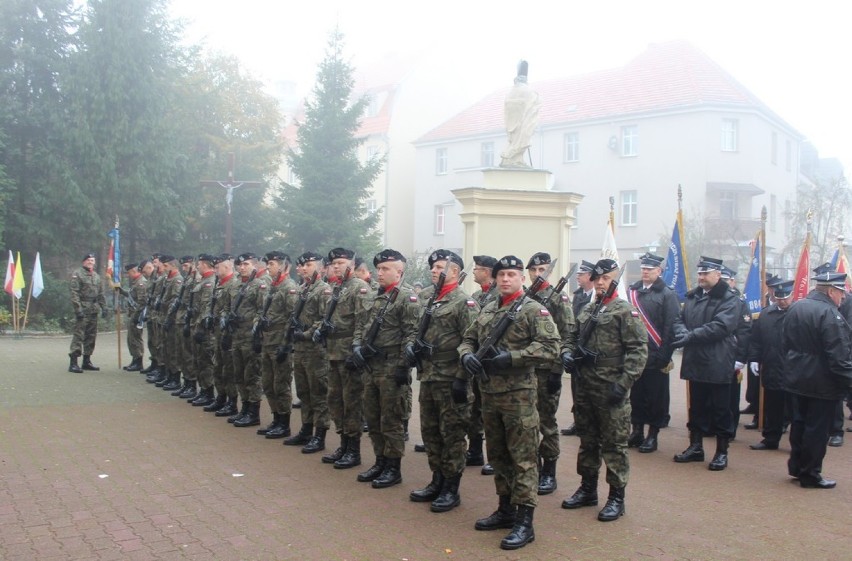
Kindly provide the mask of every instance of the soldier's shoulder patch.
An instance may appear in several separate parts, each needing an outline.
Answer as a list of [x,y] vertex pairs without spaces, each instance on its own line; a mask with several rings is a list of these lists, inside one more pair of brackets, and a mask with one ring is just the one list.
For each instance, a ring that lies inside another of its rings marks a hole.
[[72,279],[74,279],[79,278],[77,273],[73,273],[72,275]]
[[409,297],[409,301],[412,302],[417,302],[418,300],[416,295],[410,295]]
[[476,302],[473,300],[472,299],[468,299],[466,302],[466,304],[468,308],[472,308],[476,307]]
[[175,281],[176,284],[183,284],[183,279],[178,277]]
[[359,289],[359,293],[362,294],[366,294],[368,293],[368,289],[364,287],[363,287]]
[[569,301],[569,297],[567,295],[563,294],[561,296],[561,300],[564,304],[565,303]]
[[203,287],[208,288],[214,283],[210,282],[205,282],[203,285]]
[[297,290],[293,288],[292,288],[288,290],[288,294],[296,294],[297,292]]
[[332,294],[332,290],[328,288],[327,288],[323,290],[323,295],[330,295]]
[[261,282],[259,286],[260,291],[261,290],[265,290],[266,288],[266,284],[262,282]]
[[541,308],[539,311],[539,315],[542,316],[550,316],[550,312],[545,308]]
[[639,313],[637,310],[633,309],[630,312],[632,317],[639,317]]

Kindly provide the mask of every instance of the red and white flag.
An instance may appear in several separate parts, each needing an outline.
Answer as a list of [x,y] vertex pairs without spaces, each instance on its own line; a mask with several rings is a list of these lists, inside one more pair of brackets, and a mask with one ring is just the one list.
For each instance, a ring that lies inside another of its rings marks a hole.
[[810,277],[810,262],[809,255],[810,233],[808,233],[803,244],[796,271],[794,282],[792,297],[794,302],[805,297],[809,293]]

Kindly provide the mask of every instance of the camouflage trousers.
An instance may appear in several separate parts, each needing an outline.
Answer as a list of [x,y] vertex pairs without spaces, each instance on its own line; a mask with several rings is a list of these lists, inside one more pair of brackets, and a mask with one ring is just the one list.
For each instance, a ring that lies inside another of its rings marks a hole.
[[162,365],[166,365],[168,360],[165,341],[166,335],[163,325],[158,319],[156,322],[156,327],[155,331],[156,335],[155,340],[156,355],[159,361]]
[[295,380],[296,392],[301,404],[301,414],[302,424],[313,424],[315,428],[323,428],[328,429],[330,425],[330,416],[328,404],[328,363],[321,348],[303,349],[297,347],[291,356],[293,363],[293,376]]
[[401,458],[404,454],[404,416],[406,409],[406,389],[410,390],[410,385],[399,386],[393,378],[398,356],[389,355],[386,360],[377,360],[372,364],[373,372],[364,374],[364,416],[369,428],[369,434],[375,455],[390,458]]
[[470,380],[473,396],[473,400],[471,404],[471,410],[468,431],[468,435],[471,440],[476,436],[483,436],[482,404],[482,398],[478,380],[474,378]]
[[276,361],[276,353],[277,345],[264,345],[260,357],[260,364],[262,375],[262,388],[270,407],[271,412],[280,414],[289,415],[292,409],[292,385],[293,373],[291,356],[287,356],[284,362],[280,363]]
[[162,329],[164,356],[166,367],[175,372],[182,371],[182,341],[178,338],[182,338],[177,328],[173,326],[168,330]]
[[92,355],[95,349],[98,325],[98,320],[97,307],[93,307],[94,313],[90,310],[84,310],[85,314],[83,318],[76,320],[73,332],[69,353],[76,356],[84,355],[88,356]]
[[200,343],[195,342],[192,338],[192,353],[194,361],[194,367],[199,387],[204,390],[208,389],[214,385],[215,342],[208,336]]
[[537,503],[538,477],[537,456],[538,452],[539,420],[536,404],[536,389],[520,389],[501,393],[482,393],[482,414],[488,459],[495,471],[494,479],[497,495],[511,497],[511,504],[535,507]]
[[402,417],[404,421],[409,421],[412,412],[413,406],[413,393],[411,383],[403,387],[404,393],[404,404],[403,415]]
[[126,338],[128,350],[132,359],[140,359],[143,357],[144,353],[143,330],[137,328],[138,319],[137,314],[134,314],[129,317],[127,321],[127,331]]
[[197,381],[197,375],[192,336],[184,336],[183,325],[181,321],[175,329],[177,338],[181,347],[181,360],[184,379],[188,381]]
[[234,382],[242,402],[260,402],[262,396],[261,373],[258,353],[254,353],[251,336],[233,339],[232,347]]
[[559,405],[561,391],[551,395],[547,390],[547,381],[550,374],[548,370],[536,370],[537,382],[537,405],[540,422],[539,427],[541,438],[539,449],[539,455],[541,459],[546,461],[557,460],[560,454],[559,431],[556,415]]
[[328,392],[327,401],[331,417],[334,421],[337,431],[343,435],[354,438],[360,439],[363,413],[364,383],[361,372],[347,370],[344,360],[328,360]]
[[445,478],[453,477],[464,471],[466,445],[465,438],[470,420],[470,409],[473,398],[472,391],[468,391],[468,402],[464,404],[454,404],[452,397],[452,382],[444,381],[430,381],[420,383],[419,396],[421,433],[427,454],[430,471],[442,473]]
[[629,477],[629,463],[627,443],[630,430],[631,405],[628,397],[621,406],[611,407],[606,403],[612,383],[608,381],[595,381],[584,377],[577,382],[575,397],[575,420],[580,438],[580,446],[577,457],[577,472],[583,479],[593,479],[598,477],[602,458],[607,467],[606,480],[609,485],[616,487],[625,487]]
[[234,379],[233,355],[232,350],[228,351],[221,350],[220,338],[216,337],[213,342],[215,352],[213,376],[217,394],[226,396],[232,399],[236,399],[238,394]]
[[145,328],[147,332],[147,343],[149,354],[152,358],[156,360],[161,364],[163,363],[161,353],[158,347],[158,340],[159,336],[158,331],[158,326],[154,320],[148,320],[145,325]]

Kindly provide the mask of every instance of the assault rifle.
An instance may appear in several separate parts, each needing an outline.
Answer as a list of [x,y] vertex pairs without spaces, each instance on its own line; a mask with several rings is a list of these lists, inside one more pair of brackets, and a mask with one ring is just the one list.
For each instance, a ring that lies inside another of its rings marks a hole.
[[[525,291],[521,297],[517,298],[510,308],[492,328],[485,340],[479,347],[475,356],[481,363],[497,355],[499,351],[496,345],[503,337],[511,325],[515,322],[526,299],[538,292],[551,273],[558,259],[554,259],[551,263],[547,270],[542,273]],[[488,382],[490,378],[484,367],[479,375],[480,382]]]
[[343,277],[338,284],[334,287],[326,313],[318,330],[321,344],[325,345],[328,334],[333,332],[335,328],[334,324],[330,321],[339,302],[343,284],[350,278],[351,272],[351,267],[348,267],[345,272]]
[[229,351],[232,346],[232,341],[234,328],[239,325],[241,318],[236,313],[241,305],[250,284],[255,278],[257,274],[256,268],[250,274],[249,278],[240,288],[237,297],[232,304],[231,309],[227,316],[221,318],[220,325],[222,332],[221,347],[223,351]]
[[191,324],[192,318],[194,314],[194,307],[195,285],[199,282],[196,278],[193,283],[193,288],[190,292],[190,296],[189,301],[184,319],[183,331],[182,332],[183,336],[188,338],[191,334]]
[[150,285],[147,291],[146,303],[141,312],[137,323],[136,328],[142,330],[144,326],[148,319],[148,310],[151,308],[152,304],[154,289],[154,283],[155,281],[153,273],[152,276],[149,280]]
[[479,304],[480,308],[484,308],[490,297],[497,291],[497,287],[496,280],[492,279],[492,282],[487,291],[483,291],[479,298],[477,303]]
[[165,291],[167,286],[166,283],[167,278],[164,278],[162,287],[160,293],[154,301],[154,311],[160,311],[162,304],[162,299],[164,296]]
[[188,273],[182,275],[183,282],[177,297],[173,300],[168,309],[166,319],[164,323],[164,330],[168,332],[174,326],[176,313],[182,304],[185,291],[188,285],[187,279],[189,275]]
[[265,297],[264,306],[260,316],[255,321],[252,327],[252,345],[255,352],[260,352],[262,349],[263,333],[269,326],[269,322],[268,313],[272,303],[273,302],[274,292],[270,290]]
[[585,323],[578,337],[576,348],[573,354],[574,363],[573,374],[579,371],[580,364],[585,363],[595,364],[598,357],[598,353],[585,348],[598,324],[600,315],[606,310],[606,302],[615,294],[621,278],[624,273],[625,268],[622,268],[617,279],[613,280],[607,290],[601,297],[597,299],[591,313],[590,319]]
[[541,303],[546,306],[552,302],[553,298],[560,294],[569,281],[572,276],[575,272],[578,266],[579,265],[575,264],[571,268],[567,274],[559,280],[555,286],[553,291],[548,299]]
[[117,286],[116,288],[120,294],[124,297],[128,307],[131,310],[135,310],[138,306],[138,304],[132,296],[132,294],[127,290],[120,286]]
[[[388,299],[383,305],[367,331],[361,346],[361,354],[365,361],[363,369],[372,374],[372,369],[369,364],[369,359],[383,354],[383,352],[373,346],[383,324],[385,316],[389,308],[396,300],[399,293],[399,285],[396,285],[388,295]],[[352,360],[347,359],[346,365],[349,370],[359,370]]]
[[202,320],[202,328],[208,331],[212,331],[215,326],[215,317],[214,313],[216,304],[220,293],[217,290],[219,283],[219,279],[218,275],[214,275],[214,282],[207,314]]
[[417,360],[415,364],[409,364],[409,366],[416,366],[419,371],[423,371],[422,360],[423,357],[428,358],[432,356],[434,346],[425,340],[425,336],[431,323],[435,308],[435,303],[445,283],[446,277],[446,273],[442,270],[437,282],[434,286],[434,290],[421,317],[416,339],[414,345],[414,351]]
[[288,354],[293,351],[293,343],[294,335],[296,330],[303,330],[304,326],[300,319],[302,313],[307,302],[309,293],[313,285],[317,281],[319,274],[316,270],[311,279],[305,283],[305,285],[300,292],[297,304],[289,319],[289,323],[283,344],[284,352]]

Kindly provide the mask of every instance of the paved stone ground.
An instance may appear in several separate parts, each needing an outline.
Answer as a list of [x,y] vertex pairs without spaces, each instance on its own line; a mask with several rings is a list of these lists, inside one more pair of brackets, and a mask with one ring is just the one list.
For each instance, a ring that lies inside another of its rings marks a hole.
[[[103,370],[74,375],[66,372],[68,338],[0,338],[0,560],[161,560],[178,559],[255,560],[462,560],[749,559],[850,559],[851,444],[829,451],[824,471],[839,482],[835,491],[802,490],[785,475],[786,441],[779,452],[753,452],[746,448],[760,436],[742,429],[731,447],[729,470],[709,473],[705,464],[675,465],[670,458],[687,445],[683,384],[672,379],[673,423],[661,436],[661,451],[650,455],[630,454],[633,465],[627,500],[628,515],[608,525],[595,521],[597,507],[566,512],[558,505],[579,484],[573,465],[579,439],[562,436],[563,456],[558,468],[559,491],[542,499],[536,513],[536,542],[517,552],[504,552],[497,547],[504,532],[474,532],[474,519],[490,513],[496,505],[492,480],[470,467],[462,481],[463,505],[448,514],[432,514],[426,504],[410,503],[407,493],[429,481],[425,456],[410,450],[419,433],[415,414],[409,451],[403,461],[404,484],[380,491],[355,481],[355,470],[337,471],[294,449],[255,435],[255,428],[237,429],[143,382],[143,377],[117,369],[115,334],[101,334],[94,359]],[[567,421],[570,402],[565,398],[560,418]],[[366,445],[365,464],[373,459]]]

